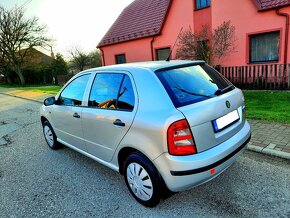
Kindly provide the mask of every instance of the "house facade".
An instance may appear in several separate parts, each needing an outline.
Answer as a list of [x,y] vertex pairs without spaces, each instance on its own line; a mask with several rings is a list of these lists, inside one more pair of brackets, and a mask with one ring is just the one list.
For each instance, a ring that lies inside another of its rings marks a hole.
[[230,20],[236,31],[236,51],[230,55],[222,58],[220,62],[221,66],[248,66],[268,64],[279,64],[290,63],[290,50],[288,45],[289,37],[289,28],[290,0],[153,0],[135,0],[124,10],[103,38],[98,45],[102,53],[102,59],[103,65],[109,65],[128,62],[148,61],[157,60],[165,60],[169,55],[171,50],[171,59],[175,59],[177,46],[173,47],[176,40],[181,29],[186,29],[190,28],[194,32],[200,31],[203,25],[207,25],[212,31],[224,22]]

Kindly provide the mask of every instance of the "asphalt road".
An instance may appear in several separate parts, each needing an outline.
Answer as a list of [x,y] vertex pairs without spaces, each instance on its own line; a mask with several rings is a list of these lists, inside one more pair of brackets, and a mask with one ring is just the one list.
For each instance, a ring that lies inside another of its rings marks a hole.
[[40,104],[6,96],[0,94],[0,217],[146,217],[290,217],[290,162],[247,151],[235,164],[224,173],[212,181],[188,191],[176,194],[170,198],[162,201],[160,205],[152,209],[146,208],[138,204],[131,196],[125,185],[122,176],[90,159],[67,148],[56,151],[50,150],[46,144],[42,135],[41,125],[39,121],[39,108]]

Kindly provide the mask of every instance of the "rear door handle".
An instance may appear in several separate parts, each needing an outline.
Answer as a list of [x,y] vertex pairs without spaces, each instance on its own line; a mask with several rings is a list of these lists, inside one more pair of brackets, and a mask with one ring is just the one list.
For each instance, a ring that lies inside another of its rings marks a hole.
[[125,123],[123,123],[120,119],[116,119],[113,123],[114,125],[119,126],[125,127]]
[[75,118],[80,118],[80,115],[78,113],[74,113],[73,116]]

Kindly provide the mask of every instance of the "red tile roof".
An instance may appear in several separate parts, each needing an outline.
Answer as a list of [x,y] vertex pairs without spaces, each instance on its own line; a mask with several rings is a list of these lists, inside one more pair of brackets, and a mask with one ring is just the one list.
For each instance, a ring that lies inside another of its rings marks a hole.
[[265,10],[275,9],[280,7],[284,7],[290,5],[290,0],[254,0],[254,2],[255,2],[257,6],[260,11]]
[[157,35],[160,34],[164,21],[170,6],[171,0],[136,0],[125,8],[100,42],[99,41],[98,48],[106,45],[114,44],[126,41]]

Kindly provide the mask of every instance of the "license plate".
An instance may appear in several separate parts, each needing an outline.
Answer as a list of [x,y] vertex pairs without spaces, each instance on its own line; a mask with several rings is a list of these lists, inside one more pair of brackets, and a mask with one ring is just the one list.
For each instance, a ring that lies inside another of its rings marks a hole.
[[213,123],[214,131],[217,132],[218,132],[226,128],[232,124],[236,122],[240,119],[239,116],[238,111],[236,110],[224,115],[224,116],[212,121]]

